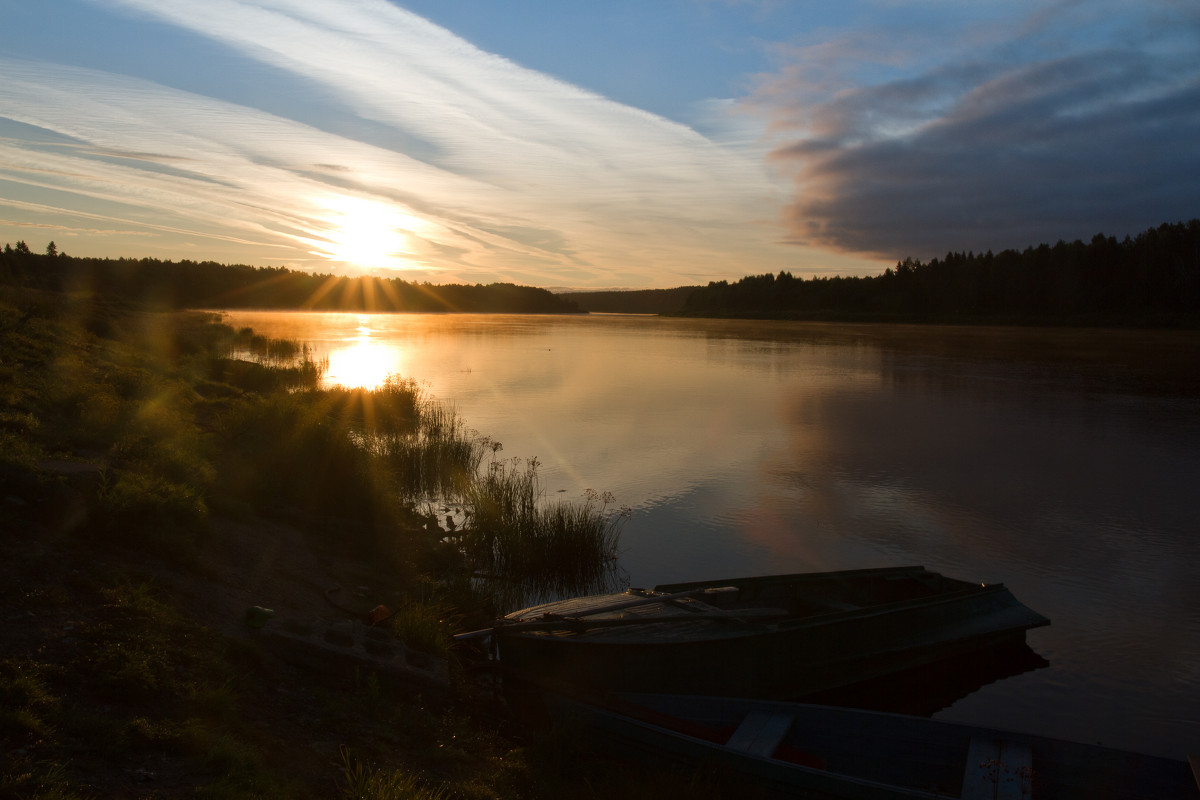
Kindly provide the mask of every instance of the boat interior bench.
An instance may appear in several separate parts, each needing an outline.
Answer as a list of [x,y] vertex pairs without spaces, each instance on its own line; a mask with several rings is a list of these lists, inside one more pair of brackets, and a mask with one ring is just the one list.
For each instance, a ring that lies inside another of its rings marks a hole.
[[973,737],[969,748],[961,796],[962,800],[1029,800],[1032,796],[1032,754],[1029,746],[1007,741],[981,737]]
[[763,757],[771,757],[791,728],[795,718],[791,713],[778,711],[754,711],[749,713],[728,740],[727,746],[735,750]]

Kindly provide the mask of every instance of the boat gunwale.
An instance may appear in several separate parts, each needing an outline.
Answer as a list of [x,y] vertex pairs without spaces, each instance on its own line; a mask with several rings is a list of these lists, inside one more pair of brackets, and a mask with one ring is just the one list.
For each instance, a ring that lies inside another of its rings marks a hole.
[[[773,583],[814,583],[830,579],[849,580],[878,576],[885,577],[911,575],[928,575],[945,581],[976,586],[971,582],[951,578],[930,570],[922,565],[864,568],[848,570],[792,573],[695,581],[687,581],[655,585],[654,592],[673,592],[706,587],[744,584],[749,585],[769,585]],[[1004,585],[999,583],[994,584],[980,583],[979,586],[999,586]]]
[[[742,637],[758,637],[771,634],[796,632],[844,622],[958,603],[964,600],[1005,593],[1012,597],[1014,607],[1025,607],[1032,621],[1021,629],[1026,630],[1050,624],[1050,620],[1020,603],[1002,583],[979,585],[969,584],[950,592],[850,609],[835,609],[815,614],[791,617],[773,621],[748,619],[735,614],[707,615],[698,611],[691,622],[713,628],[716,634],[695,640],[727,640]],[[629,622],[618,619],[590,619],[563,617],[522,619],[513,615],[525,613],[527,609],[505,616],[496,627],[495,632],[500,637],[528,636],[576,641],[583,638],[599,643],[605,628],[623,628],[641,625],[671,624],[668,618],[648,617]],[[553,632],[562,632],[572,635],[548,637]],[[739,625],[741,630],[731,630],[730,625]],[[636,644],[631,641],[618,643]]]
[[[947,581],[974,587],[974,583],[947,577],[919,565],[912,566],[886,567],[806,573],[796,573],[686,582],[671,584],[660,584],[649,590],[633,587],[621,592],[613,592],[608,595],[595,595],[617,597],[622,595],[641,596],[648,600],[653,600],[652,593],[668,594],[691,590],[741,585],[769,585],[775,583],[812,583],[835,578],[845,580],[851,580],[875,576],[895,576],[925,574]],[[510,612],[501,618],[505,620],[514,619],[538,610],[552,608],[576,598],[567,599],[543,603]],[[1004,586],[998,584],[979,584],[979,586]]]

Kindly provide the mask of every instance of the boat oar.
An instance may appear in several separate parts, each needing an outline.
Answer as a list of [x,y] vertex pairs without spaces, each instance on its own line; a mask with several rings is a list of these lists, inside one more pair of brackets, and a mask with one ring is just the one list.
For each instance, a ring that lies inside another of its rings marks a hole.
[[454,640],[458,641],[490,635],[500,628],[510,629],[515,627],[522,628],[532,624],[543,625],[549,622],[566,622],[597,614],[622,610],[651,604],[669,602],[705,594],[719,594],[737,592],[737,587],[728,586],[724,587],[700,588],[668,594],[650,594],[626,601],[621,601],[581,610],[568,617],[561,617],[551,614],[547,614],[540,618],[508,621],[507,617],[500,620],[492,627],[455,635]]

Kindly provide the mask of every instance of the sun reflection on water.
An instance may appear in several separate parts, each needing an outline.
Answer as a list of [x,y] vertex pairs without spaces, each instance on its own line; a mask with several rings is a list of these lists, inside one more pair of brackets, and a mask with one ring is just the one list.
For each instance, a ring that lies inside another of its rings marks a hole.
[[329,365],[325,380],[327,386],[339,385],[348,388],[375,388],[381,385],[390,374],[401,374],[405,356],[404,349],[396,343],[385,343],[372,338],[371,316],[362,315],[357,318],[356,335],[350,346],[331,349],[329,356]]
[[355,330],[360,339],[371,335],[372,331],[370,325],[370,316],[360,315],[357,317],[358,325]]

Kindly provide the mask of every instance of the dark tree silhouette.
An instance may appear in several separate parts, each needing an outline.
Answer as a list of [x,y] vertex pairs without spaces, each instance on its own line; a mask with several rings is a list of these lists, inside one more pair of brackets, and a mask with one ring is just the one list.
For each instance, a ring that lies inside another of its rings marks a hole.
[[242,265],[223,265],[215,262],[165,261],[154,259],[109,259],[77,258],[58,253],[52,242],[44,255],[33,255],[24,242],[17,242],[15,249],[7,247],[0,257],[0,281],[56,291],[79,291],[115,296],[157,308],[245,308],[333,310],[381,312],[437,312],[578,313],[577,305],[544,289],[501,283],[484,286],[416,284],[397,279],[340,276],[307,273],[280,268],[258,268]]
[[684,315],[733,317],[1107,325],[1196,326],[1200,323],[1200,219],[1163,225],[1122,240],[1098,234],[1087,244],[1079,240],[994,253],[951,253],[927,262],[905,257],[879,276],[796,279],[790,274],[749,276],[734,283],[714,282],[690,295],[683,309]]

